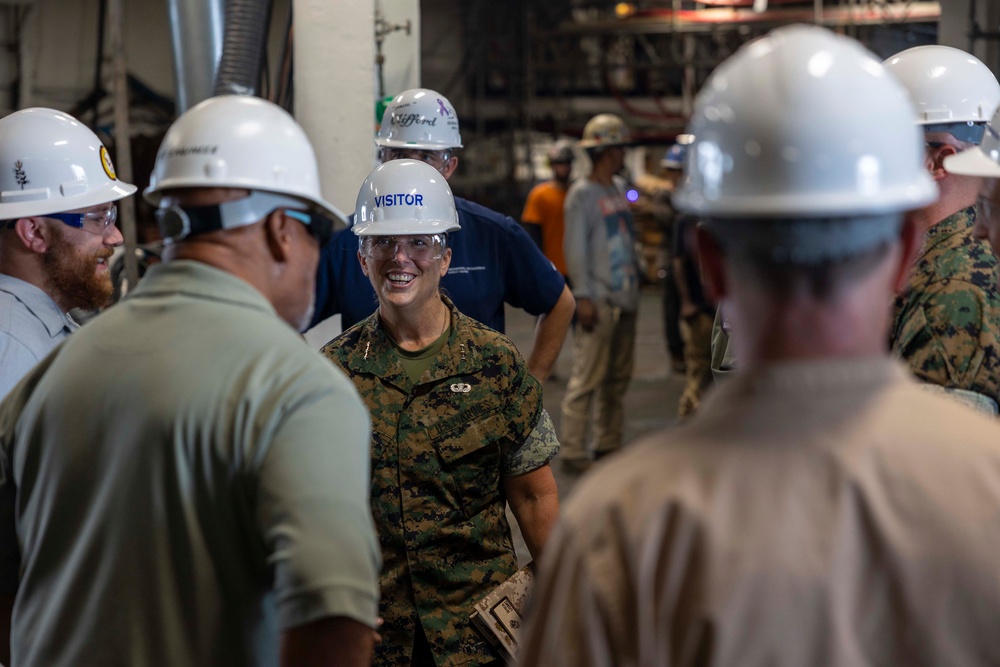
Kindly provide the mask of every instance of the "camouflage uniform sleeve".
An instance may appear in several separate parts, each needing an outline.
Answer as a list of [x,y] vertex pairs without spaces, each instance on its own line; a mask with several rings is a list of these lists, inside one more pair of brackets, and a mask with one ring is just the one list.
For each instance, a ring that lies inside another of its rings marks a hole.
[[922,380],[942,386],[967,390],[983,394],[994,399],[998,398],[998,372],[1000,368],[1000,304],[992,295],[960,281],[954,280],[938,287],[933,295],[911,311],[900,328],[894,349],[907,363],[915,375]]
[[503,452],[502,471],[503,476],[512,476],[525,474],[546,465],[558,452],[560,446],[555,431],[554,425],[547,411],[543,409],[536,425],[523,443],[516,447],[511,447]]

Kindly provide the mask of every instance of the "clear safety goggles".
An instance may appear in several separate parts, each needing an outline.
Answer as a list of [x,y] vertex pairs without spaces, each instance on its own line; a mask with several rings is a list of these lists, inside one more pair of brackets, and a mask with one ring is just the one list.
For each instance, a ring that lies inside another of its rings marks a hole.
[[[78,212],[52,213],[38,216],[58,220],[69,226],[97,235],[104,235],[115,225],[117,218],[117,206],[113,204],[107,209],[98,211]],[[9,228],[13,228],[17,220],[10,220],[5,224]]]
[[445,167],[451,157],[450,151],[445,150],[441,151],[409,148],[385,147],[380,149],[379,156],[381,162],[383,163],[394,160],[403,159],[414,159],[425,163],[433,167],[439,171]]
[[360,251],[364,257],[377,261],[384,261],[394,258],[401,250],[411,261],[427,261],[439,259],[443,256],[446,248],[446,234],[434,234],[432,235],[377,236],[365,236],[360,241]]

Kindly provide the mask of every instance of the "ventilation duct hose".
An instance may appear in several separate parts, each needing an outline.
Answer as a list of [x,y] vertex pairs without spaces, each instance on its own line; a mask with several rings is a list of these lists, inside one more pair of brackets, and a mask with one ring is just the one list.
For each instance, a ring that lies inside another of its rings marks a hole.
[[270,7],[270,0],[228,0],[226,4],[226,13],[224,33],[223,50],[215,82],[214,95],[239,94],[256,95],[260,78],[262,55],[266,45],[267,29]]

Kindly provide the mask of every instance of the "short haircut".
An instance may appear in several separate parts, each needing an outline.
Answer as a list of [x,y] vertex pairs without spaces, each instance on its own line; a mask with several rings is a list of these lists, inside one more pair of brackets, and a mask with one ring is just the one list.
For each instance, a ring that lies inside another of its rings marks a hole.
[[775,298],[782,299],[804,294],[821,301],[829,301],[865,277],[879,265],[898,236],[903,219],[899,213],[890,215],[860,218],[753,220],[707,220],[702,225],[716,241],[740,278],[754,281]]

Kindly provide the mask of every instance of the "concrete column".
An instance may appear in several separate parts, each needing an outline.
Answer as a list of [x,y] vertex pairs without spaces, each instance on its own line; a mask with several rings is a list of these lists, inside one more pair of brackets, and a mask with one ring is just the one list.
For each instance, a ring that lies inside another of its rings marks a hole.
[[294,0],[294,22],[295,116],[310,138],[317,153],[324,196],[345,213],[353,212],[358,191],[365,177],[376,166],[373,139],[375,128],[374,21],[374,0]]

